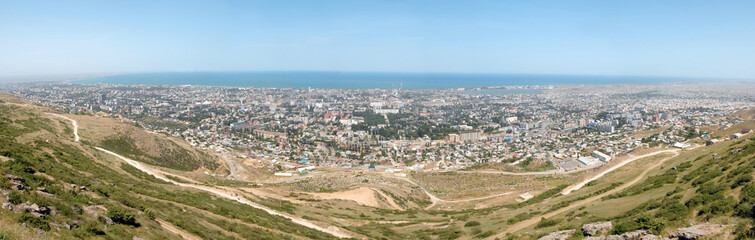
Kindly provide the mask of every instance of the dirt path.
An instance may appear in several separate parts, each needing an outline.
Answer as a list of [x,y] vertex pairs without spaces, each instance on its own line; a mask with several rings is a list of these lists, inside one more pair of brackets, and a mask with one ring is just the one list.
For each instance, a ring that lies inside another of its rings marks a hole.
[[180,236],[184,239],[189,240],[200,240],[202,239],[192,234],[186,232],[182,230],[170,223],[164,220],[160,219],[155,219],[155,220],[160,226],[169,231],[175,234]]
[[361,205],[379,208],[385,207],[380,205],[381,201],[378,197],[379,196],[385,199],[385,203],[389,205],[392,208],[399,210],[404,210],[394,202],[392,198],[388,196],[379,190],[368,187],[358,187],[358,188],[346,191],[335,192],[329,193],[322,193],[302,192],[306,194],[319,199],[338,200],[344,200],[353,201]]
[[571,187],[566,188],[562,192],[563,195],[567,195],[574,191],[582,188],[588,183],[598,179],[611,172],[632,162],[638,159],[653,156],[664,153],[680,151],[677,149],[672,150],[667,150],[659,151],[638,156],[633,156],[606,170],[596,175],[577,184]]
[[396,203],[392,197],[390,197],[380,190],[378,189],[373,189],[373,191],[374,191],[385,199],[386,199],[389,205],[394,208],[401,211],[402,211],[406,210],[404,209]]
[[[574,191],[579,189],[583,187],[588,183],[597,179],[619,168],[636,160],[641,159],[647,157],[654,156],[663,153],[667,153],[672,152],[678,155],[681,149],[669,149],[671,150],[666,150],[654,152],[642,155],[636,156],[630,154],[631,157],[612,167],[588,179],[587,179],[572,187],[567,188],[562,191],[562,195],[567,195]],[[696,147],[687,148],[687,150],[691,150],[696,148],[700,146],[694,146]]]
[[235,163],[230,161],[227,156],[226,153],[223,153],[219,154],[221,158],[226,164],[229,168],[232,176],[234,180],[239,180],[241,179],[237,176]]
[[99,147],[94,147],[97,149],[121,159],[136,168],[159,179],[179,186],[186,187],[208,192],[216,195],[225,198],[265,211],[269,214],[283,217],[288,219],[295,223],[342,238],[347,238],[352,237],[352,234],[334,226],[326,227],[328,228],[321,227],[307,220],[275,211],[266,207],[250,201],[248,199],[240,197],[237,193],[229,192],[229,191],[207,186],[203,186],[176,182],[164,176],[161,171],[157,170],[139,162],[122,156],[118,154]]
[[[534,216],[526,220],[516,223],[503,231],[503,232],[487,238],[488,239],[502,238],[509,233],[513,233],[522,229],[538,223],[543,218],[549,218],[568,211],[598,200],[604,197],[618,192],[623,190],[640,181],[650,171],[660,166],[666,161],[679,155],[679,151],[671,151],[674,154],[659,161],[654,165],[650,166],[634,179],[631,181],[616,188],[601,194],[575,202],[563,208],[537,216]],[[670,152],[668,151],[661,151],[664,152]]]
[[204,215],[210,216],[219,219],[230,222],[235,223],[241,224],[252,228],[264,230],[288,236],[294,239],[306,239],[300,236],[294,235],[290,233],[279,231],[281,230],[267,228],[254,224],[243,221],[239,219],[230,218],[210,212],[206,210],[200,209],[193,206],[186,205],[184,204],[156,198],[145,195],[137,194],[139,196],[153,201],[157,201],[165,203],[170,203],[170,204],[184,208],[190,209]]
[[[432,204],[431,204],[424,208],[427,210],[431,208],[440,202],[455,203],[475,201],[483,200],[498,197],[508,195],[512,192],[508,192],[482,197],[466,199],[456,200],[447,200],[441,199],[434,195],[428,191],[423,187],[421,187],[422,191],[431,199]],[[411,180],[407,178],[397,177],[393,177],[396,179],[402,180],[407,182],[413,185],[420,186],[420,185]]]
[[[123,160],[134,167],[146,173],[154,176],[159,179],[179,186],[192,188],[212,193],[218,196],[237,201],[237,202],[248,205],[266,212],[269,214],[283,217],[303,226],[327,233],[340,238],[350,238],[353,234],[348,233],[343,230],[333,226],[325,228],[315,225],[315,224],[304,219],[280,213],[268,208],[252,202],[244,198],[238,197],[236,193],[231,194],[226,191],[210,187],[187,184],[176,182],[166,177],[158,170],[156,170],[141,164],[141,163],[122,156],[118,154],[99,147],[95,147],[96,149],[112,155]],[[58,114],[48,113],[71,121],[74,128],[74,138],[75,142],[79,142],[78,127],[78,122],[75,120]],[[171,231],[179,229],[174,228],[173,230],[166,228]]]
[[65,116],[53,113],[47,113],[47,114],[59,117],[71,121],[72,124],[74,128],[73,130],[74,136],[74,140],[75,142],[79,142],[80,138],[78,134],[78,128],[79,126],[77,120],[72,119]]

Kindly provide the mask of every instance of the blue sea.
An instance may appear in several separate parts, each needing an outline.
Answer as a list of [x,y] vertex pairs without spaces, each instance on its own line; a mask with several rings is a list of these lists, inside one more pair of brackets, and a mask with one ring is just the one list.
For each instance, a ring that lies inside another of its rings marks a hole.
[[116,75],[77,80],[69,83],[80,84],[113,84],[136,85],[191,85],[264,88],[304,88],[308,87],[323,89],[389,89],[393,88],[420,89],[476,88],[481,87],[505,86],[542,85],[608,84],[647,84],[677,82],[691,82],[712,81],[713,79],[662,77],[612,76],[547,75],[519,74],[475,74],[453,73],[386,73],[364,72],[296,72],[175,72],[141,73]]

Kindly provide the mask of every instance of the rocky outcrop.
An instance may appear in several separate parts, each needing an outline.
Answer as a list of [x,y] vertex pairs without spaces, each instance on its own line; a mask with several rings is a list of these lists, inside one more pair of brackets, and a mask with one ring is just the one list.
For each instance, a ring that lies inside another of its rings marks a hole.
[[25,183],[25,179],[21,177],[9,174],[6,174],[6,177],[15,185],[11,186],[11,189],[16,190],[22,190],[24,189],[23,184]]
[[584,240],[657,240],[661,238],[646,230],[636,230],[634,231],[625,233],[621,235],[613,235],[605,236],[589,237],[582,239]]
[[564,230],[562,231],[554,232],[540,238],[538,239],[541,240],[565,240],[572,236],[576,230]]
[[636,230],[634,231],[625,233],[621,235],[625,240],[639,240],[644,236],[648,235],[652,235],[653,234],[649,231],[645,230]]
[[612,227],[612,222],[609,221],[605,222],[597,222],[583,225],[582,230],[583,234],[589,236],[593,236],[603,231],[611,230],[613,226]]
[[99,217],[99,213],[97,211],[98,207],[96,206],[83,206],[82,208],[83,212],[84,212],[92,217],[96,218]]
[[32,215],[36,217],[42,217],[46,215],[54,215],[55,213],[52,207],[41,207],[36,204],[31,204],[33,205],[29,206],[26,210]]
[[56,213],[54,207],[50,206],[40,206],[36,204],[32,204],[27,202],[16,205],[9,203],[2,203],[2,209],[12,211],[16,213],[21,213],[28,212],[32,215],[36,217],[41,217],[49,215],[54,216]]
[[64,223],[63,226],[64,227],[69,230],[72,229],[78,228],[79,227],[79,223],[76,221],[75,221],[68,223]]
[[108,225],[114,225],[114,221],[110,218],[106,216],[103,216],[103,222]]
[[683,240],[692,240],[700,238],[698,237],[714,234],[719,232],[726,227],[725,225],[715,224],[699,224],[701,225],[696,225],[686,228],[678,229],[676,233],[671,234],[669,237],[672,238],[677,238]]

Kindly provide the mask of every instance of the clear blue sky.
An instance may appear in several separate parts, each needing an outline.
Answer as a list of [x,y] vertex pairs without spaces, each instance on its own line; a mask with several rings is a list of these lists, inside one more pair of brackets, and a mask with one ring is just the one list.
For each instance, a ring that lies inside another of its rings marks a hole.
[[166,71],[225,71],[292,70],[519,73],[670,76],[755,78],[755,1],[434,1],[405,1],[395,0],[373,1],[281,1],[39,1],[25,0],[0,2],[0,75]]

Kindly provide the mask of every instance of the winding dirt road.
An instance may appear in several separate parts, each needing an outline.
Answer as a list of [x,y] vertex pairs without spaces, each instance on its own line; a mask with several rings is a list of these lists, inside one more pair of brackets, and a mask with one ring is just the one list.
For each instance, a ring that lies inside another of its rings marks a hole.
[[80,138],[78,134],[78,128],[79,126],[77,120],[72,119],[62,115],[53,113],[47,113],[47,114],[55,116],[71,121],[72,124],[74,128],[73,131],[74,136],[74,140],[75,142],[79,142]]
[[549,218],[568,211],[598,200],[606,196],[616,193],[625,189],[638,182],[645,177],[648,172],[660,166],[666,161],[679,155],[679,150],[672,151],[661,151],[655,153],[668,152],[672,152],[673,155],[662,159],[655,164],[646,169],[639,175],[631,181],[611,190],[601,194],[578,201],[560,209],[527,219],[514,224],[507,228],[503,232],[487,238],[488,239],[503,238],[506,234],[515,232],[538,223],[543,218]]
[[182,237],[183,239],[188,240],[201,240],[201,238],[187,232],[186,232],[170,223],[161,219],[155,219],[155,220],[160,226],[169,231],[173,233]]
[[438,203],[441,202],[455,203],[475,201],[498,197],[507,195],[511,194],[511,192],[507,192],[483,197],[464,199],[458,200],[447,200],[441,199],[434,195],[428,191],[423,187],[411,180],[407,178],[398,177],[394,177],[392,178],[397,179],[405,181],[413,185],[420,186],[420,187],[425,194],[431,199],[432,204],[428,205],[425,209],[426,210],[430,209]]
[[153,168],[134,160],[127,158],[108,150],[99,147],[95,147],[96,149],[112,155],[122,160],[136,168],[161,180],[183,187],[191,188],[211,193],[221,197],[229,199],[264,211],[269,214],[283,217],[288,219],[295,223],[342,238],[347,238],[352,237],[352,235],[339,228],[332,226],[325,228],[317,225],[307,220],[301,218],[278,212],[248,200],[248,199],[240,197],[238,194],[217,188],[176,182],[164,176],[164,174],[159,170]]
[[582,188],[588,183],[598,179],[609,173],[630,163],[636,160],[664,153],[675,152],[678,154],[679,149],[672,149],[670,150],[666,150],[654,152],[638,156],[633,156],[606,170],[598,174],[575,185],[567,188],[562,191],[562,195],[567,195],[574,191]]
[[[121,159],[130,165],[144,172],[164,181],[169,182],[175,185],[191,188],[208,192],[216,195],[225,198],[265,211],[269,214],[283,217],[288,219],[297,224],[330,234],[340,238],[349,238],[353,235],[339,228],[334,226],[326,227],[328,228],[321,227],[307,220],[278,212],[253,202],[241,197],[235,193],[231,193],[228,191],[211,187],[176,182],[166,177],[160,170],[154,169],[140,162],[127,158],[108,150],[98,147],[94,147],[97,149]],[[62,115],[51,113],[47,113],[49,114],[69,120],[75,128],[73,130],[75,142],[79,142],[78,127],[78,122],[75,120]],[[170,231],[175,229],[165,228]],[[173,226],[171,225],[162,225],[165,226]]]

